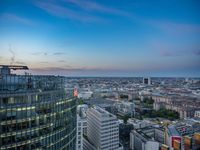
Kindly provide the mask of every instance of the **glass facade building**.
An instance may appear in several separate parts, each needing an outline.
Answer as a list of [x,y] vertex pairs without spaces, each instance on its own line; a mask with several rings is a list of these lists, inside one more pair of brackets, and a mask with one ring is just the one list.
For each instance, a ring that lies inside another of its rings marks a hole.
[[49,150],[75,150],[76,145],[76,102],[73,96],[73,92],[65,90],[65,78],[57,76],[45,76],[23,75],[17,75],[3,72],[0,68],[1,73],[0,74],[0,150],[30,150],[34,149]]

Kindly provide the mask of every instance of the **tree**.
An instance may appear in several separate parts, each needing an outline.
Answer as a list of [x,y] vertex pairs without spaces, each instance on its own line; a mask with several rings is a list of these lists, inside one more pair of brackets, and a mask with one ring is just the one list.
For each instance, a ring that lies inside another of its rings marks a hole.
[[79,105],[85,104],[84,103],[83,99],[79,99]]
[[129,119],[129,115],[124,115],[122,118],[125,124],[126,124],[128,119]]
[[178,112],[177,112],[173,110],[161,109],[157,111],[154,110],[150,113],[145,113],[144,116],[147,117],[154,118],[155,117],[159,117],[166,118],[170,120],[179,119],[179,115]]

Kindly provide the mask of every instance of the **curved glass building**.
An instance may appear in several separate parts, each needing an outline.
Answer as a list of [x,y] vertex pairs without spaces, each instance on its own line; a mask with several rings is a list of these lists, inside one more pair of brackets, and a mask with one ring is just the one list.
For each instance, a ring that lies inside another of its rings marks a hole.
[[74,150],[76,142],[76,102],[73,96],[73,91],[65,91],[65,78],[57,76],[43,76],[23,75],[19,75],[11,74],[10,71],[12,69],[28,69],[24,66],[0,66],[0,150],[27,150],[38,149],[45,150]]

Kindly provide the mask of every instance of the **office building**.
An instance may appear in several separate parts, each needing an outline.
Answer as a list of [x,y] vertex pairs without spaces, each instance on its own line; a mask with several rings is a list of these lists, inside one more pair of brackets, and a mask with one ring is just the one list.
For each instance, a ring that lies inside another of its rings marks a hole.
[[90,143],[97,149],[106,150],[118,150],[123,148],[119,146],[119,123],[116,116],[97,106],[94,106],[87,111],[87,138]]
[[143,84],[151,85],[151,78],[149,77],[144,77],[143,80]]
[[24,66],[10,66],[2,65],[0,68],[0,126],[0,150],[30,150],[34,149],[63,150],[75,150],[76,142],[76,102],[73,96],[73,91],[66,91],[64,87],[65,87],[65,77],[53,76],[27,75],[21,75],[11,74],[11,70],[28,69],[28,67]]
[[144,131],[138,130],[132,130],[130,134],[130,149],[133,150],[159,150],[159,142],[156,141],[151,137],[144,133],[142,132]]
[[125,115],[130,115],[132,118],[135,114],[135,104],[132,102],[126,102],[122,101],[120,102],[116,102],[114,105],[115,108],[117,109],[118,115],[124,116]]

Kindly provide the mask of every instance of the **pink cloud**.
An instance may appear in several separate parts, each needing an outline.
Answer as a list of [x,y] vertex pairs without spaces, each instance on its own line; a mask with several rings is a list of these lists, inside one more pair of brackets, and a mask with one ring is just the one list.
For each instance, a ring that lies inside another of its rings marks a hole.
[[195,50],[194,53],[195,55],[200,56],[200,50]]
[[160,50],[160,55],[166,57],[170,57],[179,56],[181,55],[174,52],[164,50]]
[[151,21],[147,21],[147,23],[153,26],[158,28],[167,33],[173,34],[175,35],[190,34],[190,33],[195,34],[199,34],[200,32],[200,25],[192,24],[184,23],[180,23],[169,21],[161,21],[149,20]]

